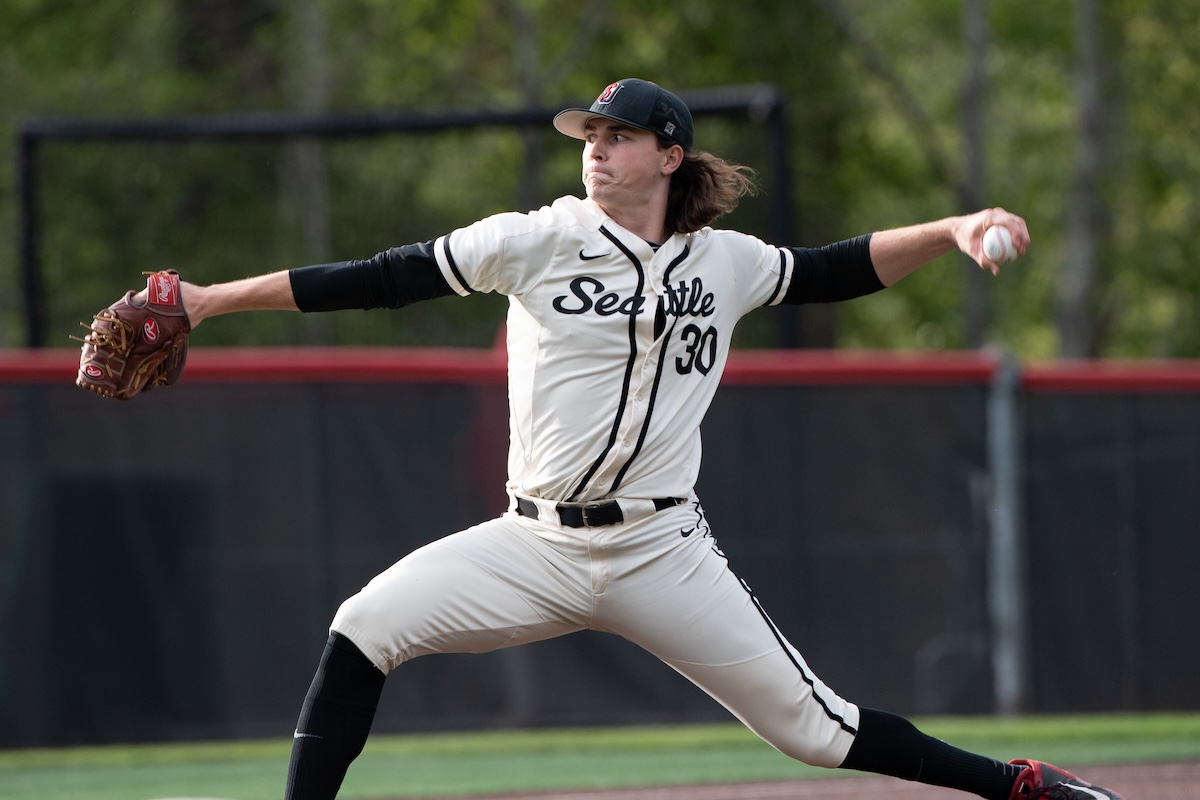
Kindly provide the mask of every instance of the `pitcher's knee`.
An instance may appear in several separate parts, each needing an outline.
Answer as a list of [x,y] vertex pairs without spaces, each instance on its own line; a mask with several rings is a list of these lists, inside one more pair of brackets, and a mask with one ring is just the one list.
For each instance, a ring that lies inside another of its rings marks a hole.
[[361,591],[343,600],[334,616],[332,628],[339,629],[344,626],[361,630],[365,628],[370,628],[375,615],[371,610],[371,602],[364,597]]
[[385,628],[379,624],[379,613],[370,597],[361,592],[346,599],[339,607],[330,626],[332,632],[340,633],[356,645],[385,675],[405,660],[397,656],[385,633]]
[[843,762],[855,739],[859,716],[858,706],[843,702],[836,710],[806,706],[788,711],[784,709],[768,718],[757,720],[751,729],[783,754],[809,765],[826,768],[836,768]]

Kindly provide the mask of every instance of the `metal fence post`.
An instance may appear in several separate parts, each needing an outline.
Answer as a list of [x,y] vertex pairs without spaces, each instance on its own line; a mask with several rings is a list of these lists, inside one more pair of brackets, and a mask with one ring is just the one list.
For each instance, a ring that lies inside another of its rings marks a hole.
[[44,345],[42,329],[44,315],[39,257],[36,162],[37,146],[38,139],[26,130],[19,134],[17,153],[17,183],[21,276],[21,292],[25,318],[25,346],[33,348]]
[[1027,585],[1023,578],[1025,554],[1020,477],[1021,453],[1021,429],[1018,398],[1021,379],[1019,367],[1009,353],[1000,352],[997,357],[987,403],[988,457],[991,486],[987,572],[987,599],[991,631],[994,707],[999,714],[1016,714],[1029,708],[1030,696],[1027,652],[1029,639]]

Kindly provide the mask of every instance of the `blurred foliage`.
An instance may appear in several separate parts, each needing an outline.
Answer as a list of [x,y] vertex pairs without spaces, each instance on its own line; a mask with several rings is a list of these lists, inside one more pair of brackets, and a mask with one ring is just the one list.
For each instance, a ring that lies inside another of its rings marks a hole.
[[[958,212],[953,175],[942,174],[930,154],[947,153],[952,171],[962,172],[963,0],[801,0],[766,0],[734,4],[711,0],[150,0],[12,0],[0,5],[0,129],[11,143],[24,120],[60,117],[118,119],[297,109],[298,7],[317,4],[329,113],[505,109],[585,103],[613,78],[641,75],[680,91],[749,83],[774,83],[788,99],[795,244],[815,244]],[[41,257],[48,304],[47,341],[67,347],[77,322],[141,282],[139,272],[173,265],[192,281],[210,283],[313,262],[296,207],[293,151],[288,143],[195,141],[184,143],[47,141],[38,151]],[[1105,102],[1116,120],[1105,148],[1099,282],[1095,294],[1100,356],[1200,356],[1200,274],[1191,261],[1200,239],[1199,179],[1200,7],[1195,0],[1117,0],[1103,5],[1115,88]],[[1076,126],[1074,4],[1066,0],[1014,0],[988,4],[986,199],[1026,216],[1035,242],[1027,257],[987,283],[991,340],[1029,359],[1056,354],[1056,272],[1062,264]],[[426,240],[496,211],[516,209],[524,179],[536,174],[538,203],[579,191],[579,146],[554,132],[475,131],[339,139],[321,143],[333,259],[366,257],[388,246]],[[203,344],[337,343],[490,345],[504,316],[503,297],[445,298],[398,312],[252,315],[207,323],[196,340]],[[949,256],[888,291],[806,316],[829,319],[840,346],[931,349],[963,347],[967,260]],[[0,160],[0,347],[24,342],[14,159]],[[762,170],[768,166],[763,131],[754,120],[705,118],[699,125],[699,145]],[[740,346],[769,346],[778,340],[778,311],[749,316],[737,335]],[[765,237],[770,188],[722,223]],[[873,53],[906,90],[903,97],[870,65]],[[915,130],[906,103],[918,103],[933,132]],[[836,16],[851,20],[858,38],[848,38]]]

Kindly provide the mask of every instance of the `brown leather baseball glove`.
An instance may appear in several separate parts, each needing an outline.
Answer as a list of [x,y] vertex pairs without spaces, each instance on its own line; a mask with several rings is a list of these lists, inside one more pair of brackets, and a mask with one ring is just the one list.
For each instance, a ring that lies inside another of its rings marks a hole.
[[175,269],[148,274],[146,299],[138,305],[133,291],[128,292],[121,300],[96,314],[91,325],[80,323],[90,331],[84,338],[72,337],[83,343],[76,385],[102,396],[128,400],[140,392],[175,383],[181,377],[185,363],[191,326],[183,306],[179,276]]

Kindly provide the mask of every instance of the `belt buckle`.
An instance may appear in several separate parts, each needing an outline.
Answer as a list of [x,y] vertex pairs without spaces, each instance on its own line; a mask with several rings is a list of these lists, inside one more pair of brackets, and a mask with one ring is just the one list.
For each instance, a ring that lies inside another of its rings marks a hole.
[[584,526],[589,528],[593,526],[589,517],[589,511],[595,512],[601,510],[602,504],[600,503],[590,503],[583,506],[581,510],[582,519]]

